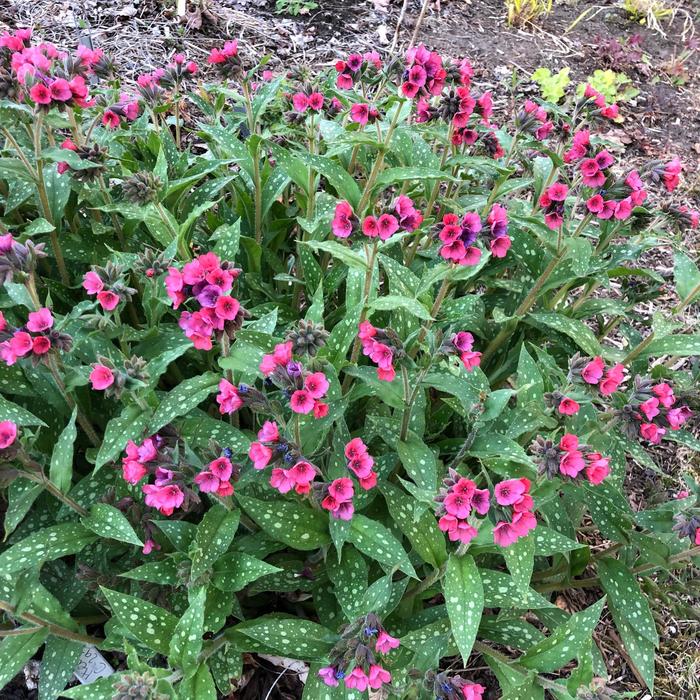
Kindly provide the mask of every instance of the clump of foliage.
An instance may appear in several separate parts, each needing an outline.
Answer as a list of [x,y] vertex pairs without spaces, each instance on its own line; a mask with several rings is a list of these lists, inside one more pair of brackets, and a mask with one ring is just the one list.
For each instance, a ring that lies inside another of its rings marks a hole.
[[[638,260],[661,243],[677,247],[678,313],[698,300],[700,273],[682,244],[700,217],[678,194],[682,168],[677,158],[632,171],[610,153],[596,131],[619,110],[594,88],[557,109],[527,100],[512,117],[495,115],[492,94],[474,89],[470,62],[449,60],[419,45],[388,64],[376,53],[350,55],[327,74],[278,76],[248,61],[233,41],[211,51],[207,62],[218,78],[201,82],[199,65],[177,53],[167,65],[123,85],[101,51],[63,52],[19,30],[0,37],[1,119],[0,472],[7,500],[0,565],[0,686],[43,647],[39,685],[42,698],[217,698],[256,672],[252,654],[307,668],[303,698],[356,698],[375,690],[396,698],[481,698],[487,690],[509,697],[607,697],[605,664],[592,635],[606,606],[639,677],[652,689],[658,632],[640,579],[654,575],[659,586],[700,553],[700,491],[695,483],[646,509],[631,506],[624,491],[628,456],[656,471],[653,446],[670,440],[697,450],[698,442],[686,428],[697,402],[698,366],[675,359],[700,355],[700,335],[682,333],[673,320],[636,311],[659,294],[665,281]],[[96,644],[119,669],[114,675],[64,691],[84,644]],[[573,589],[590,592],[567,612],[553,601]],[[596,294],[615,284],[616,296]]]

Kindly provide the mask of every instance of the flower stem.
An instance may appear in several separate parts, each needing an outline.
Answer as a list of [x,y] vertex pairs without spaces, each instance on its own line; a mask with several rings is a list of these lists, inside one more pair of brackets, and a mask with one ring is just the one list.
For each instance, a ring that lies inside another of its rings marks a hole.
[[63,493],[44,473],[42,467],[25,455],[22,463],[32,471],[22,472],[22,476],[40,485],[48,492],[82,517],[88,516],[89,512],[68,495]]
[[444,279],[439,290],[430,312],[432,319],[425,322],[422,326],[416,341],[415,345],[409,354],[411,358],[415,357],[419,350],[422,343],[435,320],[443,302],[448,292],[450,284],[449,272]]

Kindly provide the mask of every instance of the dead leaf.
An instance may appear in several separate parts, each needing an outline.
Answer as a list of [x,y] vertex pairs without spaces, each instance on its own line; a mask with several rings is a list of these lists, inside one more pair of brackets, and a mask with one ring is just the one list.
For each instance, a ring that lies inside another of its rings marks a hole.
[[305,684],[308,676],[309,670],[308,664],[298,660],[274,655],[258,654],[259,657],[266,660],[276,666],[289,670],[296,674],[301,682]]
[[385,45],[389,43],[388,33],[388,29],[386,25],[382,24],[377,27],[377,35],[378,33],[380,43]]

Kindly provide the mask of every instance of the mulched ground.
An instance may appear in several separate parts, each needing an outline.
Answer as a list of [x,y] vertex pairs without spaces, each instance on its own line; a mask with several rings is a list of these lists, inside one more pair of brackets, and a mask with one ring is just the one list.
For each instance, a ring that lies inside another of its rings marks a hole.
[[[628,75],[640,95],[622,105],[623,122],[608,132],[619,158],[630,165],[678,154],[686,166],[684,192],[685,202],[700,207],[700,6],[699,0],[666,0],[672,13],[654,30],[631,20],[621,8],[622,0],[554,0],[553,13],[522,29],[506,26],[504,0],[429,0],[424,17],[418,28],[417,40],[449,56],[469,56],[475,67],[478,88],[494,90],[498,111],[511,109],[512,72],[517,74],[522,92],[531,89],[530,74],[541,65],[555,72],[568,65],[573,82],[584,81],[595,69],[608,68]],[[38,36],[68,47],[87,39],[113,57],[121,72],[130,76],[160,66],[174,51],[183,51],[202,63],[211,48],[230,38],[238,38],[246,54],[257,57],[272,53],[271,67],[278,70],[300,65],[323,66],[352,51],[403,49],[411,39],[424,0],[316,0],[319,6],[302,16],[277,15],[274,0],[187,0],[187,17],[177,18],[174,0],[0,0],[0,26],[33,26]],[[657,661],[658,683],[655,698],[700,698],[700,623],[679,615],[672,599],[656,606],[663,642]],[[633,508],[641,509],[660,496],[681,488],[681,472],[700,472],[697,454],[669,443],[654,454],[667,476],[661,479],[631,462],[627,487]],[[596,638],[604,654],[615,690],[641,690],[608,623],[599,627]],[[671,309],[677,302],[672,285],[672,247],[664,246],[647,254],[644,263],[669,278],[668,292],[644,313]],[[259,668],[238,699],[264,695],[277,674]],[[600,593],[593,591],[570,591],[556,603],[575,611],[593,603]],[[297,696],[298,684],[284,679],[269,697],[287,699]],[[698,322],[698,304],[686,309],[683,320],[688,328]],[[22,675],[6,697],[28,697]],[[687,250],[695,258],[700,247],[699,234],[686,237]],[[486,674],[481,682],[491,685]]]

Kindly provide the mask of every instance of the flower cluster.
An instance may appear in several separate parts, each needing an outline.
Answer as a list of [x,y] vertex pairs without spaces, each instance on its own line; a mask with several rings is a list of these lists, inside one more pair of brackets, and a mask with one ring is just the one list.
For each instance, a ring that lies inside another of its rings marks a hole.
[[402,343],[394,331],[390,329],[375,328],[369,321],[364,321],[360,324],[358,336],[362,344],[362,353],[371,359],[377,366],[377,376],[380,380],[392,382],[395,377],[394,361],[397,357],[402,356],[404,352]]
[[394,649],[399,648],[400,641],[388,634],[375,614],[370,612],[363,618],[356,620],[341,631],[340,639],[330,652],[330,665],[319,669],[319,676],[327,686],[336,687],[342,679],[347,688],[363,692],[370,688],[376,690],[391,682],[391,674],[379,663],[378,654],[387,655]]
[[292,105],[295,112],[302,113],[309,111],[318,113],[322,111],[324,107],[324,94],[314,91],[309,90],[304,92],[297,92],[292,95]]
[[382,62],[379,53],[375,51],[371,51],[364,54],[350,54],[346,60],[340,60],[335,63],[335,69],[338,74],[336,80],[336,86],[341,89],[352,89],[356,81],[360,80],[371,70],[380,71],[382,67]]
[[12,281],[15,273],[30,273],[35,270],[38,259],[45,258],[44,243],[34,244],[32,240],[28,238],[23,244],[16,240],[11,232],[0,236],[0,284],[5,284]]
[[540,473],[546,474],[549,479],[558,474],[575,480],[583,471],[587,480],[593,485],[598,485],[610,474],[609,457],[603,457],[601,453],[588,451],[586,446],[580,443],[579,439],[575,434],[565,433],[557,446],[552,440],[538,436],[532,444],[530,449],[536,458]]
[[380,118],[380,114],[377,108],[367,103],[356,103],[351,106],[350,113],[350,120],[363,126],[374,123]]
[[619,117],[619,108],[617,104],[608,105],[605,96],[598,92],[589,84],[585,86],[584,93],[584,99],[592,101],[596,108],[596,114],[604,118],[614,120]]
[[199,307],[195,312],[183,311],[179,320],[179,324],[196,349],[211,350],[213,336],[227,334],[238,328],[243,319],[244,312],[238,300],[230,295],[233,283],[241,272],[226,261],[221,261],[216,254],[210,252],[198,256],[193,260],[185,264],[182,270],[170,266],[165,282],[167,294],[176,309],[182,304],[188,301],[196,302]]
[[49,309],[44,307],[28,314],[27,322],[19,328],[14,328],[10,326],[0,311],[0,358],[8,365],[14,365],[19,359],[29,358],[35,366],[44,359],[52,349],[62,352],[68,352],[73,344],[70,336],[57,330],[53,329],[54,321],[53,315]]
[[83,276],[82,286],[88,295],[96,297],[97,301],[102,309],[109,312],[114,311],[121,302],[128,301],[137,291],[127,285],[125,279],[125,271],[123,267],[110,262],[103,267],[95,266]]
[[434,500],[438,503],[435,512],[440,530],[446,532],[450,541],[467,544],[479,533],[474,524],[474,513],[483,516],[488,513],[490,506],[490,494],[488,489],[477,489],[475,481],[463,477],[455,470],[450,468],[448,475],[443,481],[443,485]]
[[331,483],[323,485],[321,495],[321,508],[328,510],[333,518],[343,520],[350,520],[354,512],[354,508],[352,500],[354,495],[354,485],[352,479],[345,477],[334,479]]
[[345,445],[344,454],[347,460],[347,467],[358,479],[361,487],[365,490],[369,490],[375,487],[377,482],[377,473],[373,471],[374,461],[373,457],[369,453],[367,447],[361,438],[354,438]]
[[593,386],[597,386],[602,396],[609,396],[618,390],[619,386],[625,381],[625,368],[620,362],[607,368],[602,357],[598,356],[591,358],[581,357],[578,353],[571,358],[569,365],[569,381],[580,382]]
[[445,214],[437,230],[437,236],[440,242],[440,255],[445,259],[459,265],[468,266],[476,265],[481,259],[482,249],[475,245],[481,235],[486,238],[491,253],[494,257],[501,258],[505,257],[511,246],[511,240],[508,234],[508,222],[506,209],[498,204],[493,204],[485,223],[476,212],[467,212],[461,219],[454,213]]
[[534,503],[530,493],[531,482],[526,478],[504,480],[495,485],[494,493],[498,506],[496,510],[499,518],[494,527],[493,534],[495,543],[502,547],[508,547],[522,537],[526,537],[529,533],[536,528],[537,522],[533,510]]
[[465,368],[469,372],[480,365],[482,353],[473,350],[474,344],[474,337],[470,332],[464,331],[460,331],[452,334],[444,340],[440,349],[441,353],[448,355],[458,355]]
[[557,182],[548,187],[542,194],[539,199],[539,205],[543,210],[546,225],[552,230],[556,230],[560,229],[564,221],[563,217],[566,199],[568,194],[568,186],[563,183]]
[[401,89],[402,94],[410,99],[419,96],[439,95],[442,91],[447,76],[447,72],[444,67],[442,58],[438,53],[429,51],[425,46],[419,45],[409,49],[406,54]]
[[536,140],[542,141],[546,139],[551,133],[554,128],[554,123],[548,119],[548,113],[544,108],[531,100],[526,100],[522,108],[516,118],[516,127],[523,132],[532,134]]
[[234,40],[232,41],[226,41],[222,48],[216,48],[212,49],[207,59],[208,63],[215,66],[221,76],[227,78],[236,77],[242,70],[242,63],[238,51],[238,42]]
[[451,674],[446,671],[438,673],[429,670],[424,679],[423,685],[436,700],[482,700],[486,688],[478,683],[470,683],[461,676],[455,674]]
[[416,209],[413,200],[405,195],[399,195],[393,202],[388,210],[378,216],[372,215],[365,217],[360,228],[359,220],[355,215],[350,204],[346,201],[340,201],[336,206],[331,226],[332,233],[338,238],[347,238],[361,228],[363,234],[370,238],[378,238],[383,241],[387,240],[397,232],[413,232],[420,226],[423,220],[423,214]]
[[626,404],[616,412],[622,422],[623,428],[628,437],[646,440],[653,444],[659,444],[661,440],[668,430],[674,431],[679,430],[692,415],[692,411],[687,405],[677,406],[677,399],[671,386],[667,382],[654,383],[649,380],[636,376],[632,392]]
[[238,473],[238,469],[233,464],[230,459],[230,454],[225,454],[209,462],[206,468],[199,472],[194,478],[195,483],[203,493],[215,493],[219,496],[223,497],[232,495],[234,491],[231,481],[232,477],[236,477]]
[[676,189],[680,182],[680,176],[683,168],[679,158],[673,158],[669,163],[655,162],[648,165],[651,177],[654,182],[663,182],[664,186],[668,193],[672,193]]
[[89,377],[93,390],[105,392],[105,396],[119,398],[124,390],[141,386],[148,378],[147,363],[142,357],[134,356],[124,361],[123,368],[116,368],[115,364],[107,357],[98,356],[97,362],[91,364],[91,369]]

